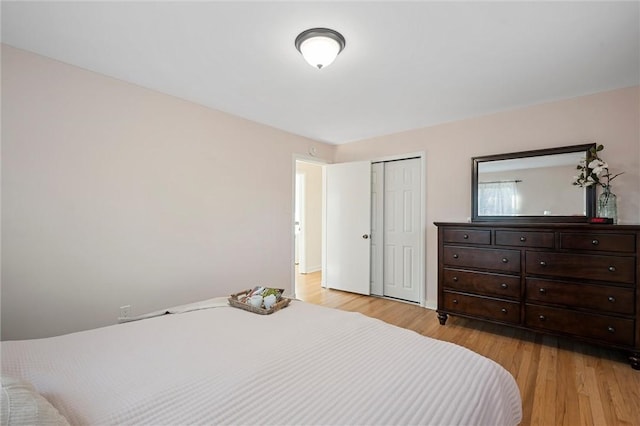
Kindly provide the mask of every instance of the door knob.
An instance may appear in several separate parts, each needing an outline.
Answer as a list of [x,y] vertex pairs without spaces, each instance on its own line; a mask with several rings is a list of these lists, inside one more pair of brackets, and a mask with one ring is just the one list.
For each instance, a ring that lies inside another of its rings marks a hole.
[[367,234],[363,234],[362,238],[364,239],[368,239],[369,237],[369,235]]

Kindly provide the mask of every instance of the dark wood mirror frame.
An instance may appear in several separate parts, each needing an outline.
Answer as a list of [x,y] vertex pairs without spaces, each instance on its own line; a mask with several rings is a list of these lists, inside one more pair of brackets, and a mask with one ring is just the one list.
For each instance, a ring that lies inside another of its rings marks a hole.
[[595,143],[585,144],[553,148],[510,153],[476,157],[472,157],[472,180],[471,178],[472,213],[471,217],[473,222],[537,222],[564,223],[587,222],[589,218],[594,217],[596,212],[596,187],[592,186],[585,188],[585,209],[586,215],[582,216],[546,216],[542,215],[536,216],[482,216],[478,215],[478,169],[480,164],[485,162],[533,157],[559,154],[572,153],[584,151],[585,155],[590,148],[595,147]]

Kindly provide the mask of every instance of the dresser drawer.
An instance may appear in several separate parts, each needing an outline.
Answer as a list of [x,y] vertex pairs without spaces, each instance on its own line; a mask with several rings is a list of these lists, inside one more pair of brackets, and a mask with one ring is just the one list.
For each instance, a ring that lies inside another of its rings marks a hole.
[[636,248],[635,239],[635,234],[609,234],[587,233],[561,233],[560,238],[560,248],[565,249],[594,250],[612,252],[617,252],[634,253]]
[[527,251],[525,265],[527,275],[531,274],[593,280],[600,280],[619,283],[635,284],[635,257],[609,256],[547,252]]
[[588,338],[614,344],[629,346],[634,343],[634,324],[633,320],[594,314],[590,314],[550,307],[527,304],[525,308],[525,325],[534,329],[546,330]]
[[518,273],[520,272],[520,250],[514,250],[489,249],[481,248],[464,247],[452,246],[445,246],[443,250],[444,258],[444,264],[456,267],[467,267]]
[[464,271],[444,268],[444,278],[443,283],[444,287],[464,292],[476,293],[484,295],[515,298],[520,298],[520,278],[516,276],[512,276],[479,272]]
[[527,302],[556,304],[579,308],[591,309],[607,313],[615,313],[631,315],[635,314],[635,291],[631,288],[589,285],[539,279],[526,278],[526,298]]
[[553,248],[555,237],[553,232],[518,231],[513,231],[495,230],[495,245],[506,245],[541,248]]
[[443,309],[451,312],[455,312],[484,318],[494,320],[512,323],[520,323],[520,304],[517,302],[506,301],[478,296],[467,295],[445,291],[443,295],[444,297],[444,304]]
[[456,229],[445,229],[443,232],[444,243],[459,243],[482,244],[487,245],[491,244],[491,230]]

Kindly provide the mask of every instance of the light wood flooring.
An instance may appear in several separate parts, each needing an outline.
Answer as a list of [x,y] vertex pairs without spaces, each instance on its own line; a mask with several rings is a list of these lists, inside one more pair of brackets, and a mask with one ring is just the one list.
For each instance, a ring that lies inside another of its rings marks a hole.
[[355,311],[416,332],[426,336],[455,343],[468,348],[499,363],[513,375],[519,387],[523,403],[523,425],[640,425],[640,371],[634,370],[628,365],[625,353],[564,339],[462,318],[450,316],[445,327],[439,324],[436,312],[414,305],[382,298],[363,296],[342,291],[323,289],[320,284],[321,276],[319,272],[297,276],[296,294],[299,299],[312,303],[344,310]]

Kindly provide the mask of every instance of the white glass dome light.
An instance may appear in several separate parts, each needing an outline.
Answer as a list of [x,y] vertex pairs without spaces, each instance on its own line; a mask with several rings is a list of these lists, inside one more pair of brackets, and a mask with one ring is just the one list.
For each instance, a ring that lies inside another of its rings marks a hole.
[[344,37],[339,33],[333,30],[325,28],[314,28],[305,31],[298,35],[295,41],[295,45],[308,63],[314,67],[321,69],[332,63],[340,52],[344,49],[346,43]]

